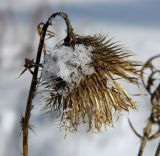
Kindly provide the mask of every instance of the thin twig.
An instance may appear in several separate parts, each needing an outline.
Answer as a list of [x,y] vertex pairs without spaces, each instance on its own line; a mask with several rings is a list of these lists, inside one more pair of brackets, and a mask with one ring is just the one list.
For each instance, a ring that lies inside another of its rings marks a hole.
[[[31,114],[32,106],[33,108],[32,104],[32,100],[33,100],[36,89],[37,83],[37,79],[39,67],[37,66],[36,65],[34,71],[31,84],[28,97],[26,108],[25,115],[23,118],[22,126],[23,126],[23,154],[24,156],[28,156],[28,134],[29,122]],[[41,55],[43,47],[45,35],[47,28],[49,24],[45,24],[47,25],[44,25],[43,29],[42,36],[40,39],[37,55],[36,60],[36,64],[39,64],[40,63]]]
[[135,129],[132,124],[130,120],[128,119],[129,124],[131,128],[137,137],[142,138],[142,137]]
[[141,140],[141,144],[138,154],[138,156],[142,156],[142,155],[144,151],[144,149],[148,140],[149,135],[151,132],[153,123],[152,122],[149,118],[147,124],[147,125],[145,129],[144,128],[143,136]]
[[157,138],[160,137],[160,130],[159,130],[148,138],[150,139],[148,140],[152,140]]
[[156,152],[155,156],[160,156],[160,140],[156,151]]

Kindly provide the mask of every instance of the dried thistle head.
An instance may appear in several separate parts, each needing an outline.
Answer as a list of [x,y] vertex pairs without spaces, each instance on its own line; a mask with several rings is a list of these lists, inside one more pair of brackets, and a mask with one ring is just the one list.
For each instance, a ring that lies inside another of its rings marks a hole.
[[138,78],[139,76],[139,70],[135,67],[139,64],[129,59],[131,54],[112,41],[101,35],[87,36],[81,36],[74,34],[67,15],[63,13],[63,18],[65,19],[67,26],[67,36],[62,44],[55,47],[51,50],[48,50],[44,57],[44,62],[42,72],[42,82],[45,87],[45,91],[47,92],[45,108],[51,113],[61,109],[62,116],[61,117],[61,124],[69,130],[72,131],[77,131],[79,125],[83,122],[83,123],[87,122],[89,130],[93,130],[100,131],[102,126],[112,125],[113,119],[113,112],[128,111],[130,108],[135,109],[136,107],[135,103],[126,92],[117,80],[120,78],[124,79],[130,83],[137,85],[139,84]]

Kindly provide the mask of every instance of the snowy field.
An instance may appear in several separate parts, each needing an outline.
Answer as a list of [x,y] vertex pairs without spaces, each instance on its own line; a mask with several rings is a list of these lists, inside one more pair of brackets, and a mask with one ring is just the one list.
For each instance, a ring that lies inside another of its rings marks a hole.
[[[115,0],[112,3],[111,1],[95,2],[93,4],[91,0],[85,5],[85,0],[77,4],[72,1],[69,3],[61,3],[57,1],[55,7],[51,0],[49,2],[49,7],[46,5],[43,9],[43,1],[40,7],[44,13],[40,14],[38,8],[36,13],[32,14],[34,8],[38,7],[38,0],[33,3],[25,1],[25,3],[16,2],[11,6],[7,5],[5,1],[1,0],[3,4],[0,11],[4,14],[5,18],[0,18],[0,33],[1,37],[0,42],[0,112],[0,156],[17,156],[22,154],[22,141],[20,127],[20,120],[25,108],[31,78],[31,74],[27,72],[19,78],[17,78],[23,69],[24,58],[27,57],[34,58],[36,54],[36,49],[38,45],[38,36],[36,32],[36,25],[40,22],[45,20],[54,10],[63,10],[69,14],[72,24],[76,32],[83,35],[98,33],[104,34],[114,38],[113,41],[118,41],[128,49],[132,51],[135,55],[133,58],[138,61],[145,61],[152,56],[160,53],[160,8],[159,1],[152,0],[152,4],[149,0],[144,1],[122,0],[117,5]],[[137,111],[132,111],[129,113],[122,113],[114,128],[109,128],[99,134],[87,133],[84,127],[81,127],[77,133],[69,133],[64,140],[64,131],[59,129],[59,120],[43,116],[40,110],[42,106],[42,102],[37,97],[34,101],[35,106],[32,114],[31,123],[35,132],[30,132],[29,141],[29,150],[30,156],[99,156],[134,156],[137,154],[140,144],[140,140],[134,134],[128,124],[128,116],[137,130],[141,135],[144,127],[145,127],[147,118],[150,112],[150,106],[149,97],[133,97],[137,101],[138,109]],[[155,150],[157,147],[158,139],[147,144],[145,151],[144,156],[154,156]],[[142,92],[146,92],[142,89],[126,87],[128,92],[132,94]],[[59,38],[61,38],[62,34],[61,28],[57,26],[57,30],[59,33]],[[44,11],[47,7],[49,11]],[[9,12],[6,11],[8,6]]]

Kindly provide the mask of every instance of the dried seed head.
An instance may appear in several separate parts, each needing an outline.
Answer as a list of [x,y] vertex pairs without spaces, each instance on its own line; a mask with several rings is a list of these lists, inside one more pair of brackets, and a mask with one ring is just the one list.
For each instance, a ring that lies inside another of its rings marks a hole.
[[87,121],[89,130],[93,130],[100,131],[102,126],[112,125],[113,118],[113,111],[117,112],[122,111],[129,111],[129,108],[136,109],[135,103],[125,91],[118,81],[119,77],[131,83],[138,85],[139,83],[138,79],[139,75],[139,72],[136,67],[138,64],[135,62],[128,59],[132,55],[127,51],[126,51],[111,40],[108,40],[104,37],[100,35],[90,36],[83,37],[83,36],[76,35],[72,32],[73,38],[61,45],[56,47],[48,52],[45,56],[42,72],[42,82],[45,86],[45,91],[48,93],[46,99],[46,104],[44,108],[48,110],[52,113],[61,108],[62,113],[61,120],[61,124],[66,127],[71,131],[77,131],[78,127],[81,122],[86,123]]

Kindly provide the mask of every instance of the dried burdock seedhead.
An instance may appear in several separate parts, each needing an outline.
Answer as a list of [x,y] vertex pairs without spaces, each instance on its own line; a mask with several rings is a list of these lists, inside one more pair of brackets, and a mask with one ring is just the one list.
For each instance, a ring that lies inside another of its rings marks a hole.
[[[40,84],[44,86],[43,90],[45,93],[45,104],[44,109],[47,109],[47,112],[52,113],[59,110],[61,111],[61,124],[69,130],[72,131],[77,131],[78,127],[81,122],[88,123],[89,130],[100,131],[102,126],[112,125],[113,112],[128,111],[130,108],[135,109],[136,107],[135,103],[125,91],[118,81],[120,78],[124,79],[130,83],[137,85],[139,84],[138,78],[139,76],[139,71],[136,66],[140,65],[139,64],[128,59],[132,55],[126,50],[112,41],[101,35],[86,36],[82,36],[75,34],[69,20],[68,16],[64,13],[56,13],[56,16],[59,15],[65,20],[67,27],[67,35],[63,42],[52,48],[47,48],[45,43],[45,52]],[[55,16],[49,19],[51,24],[51,21]]]

